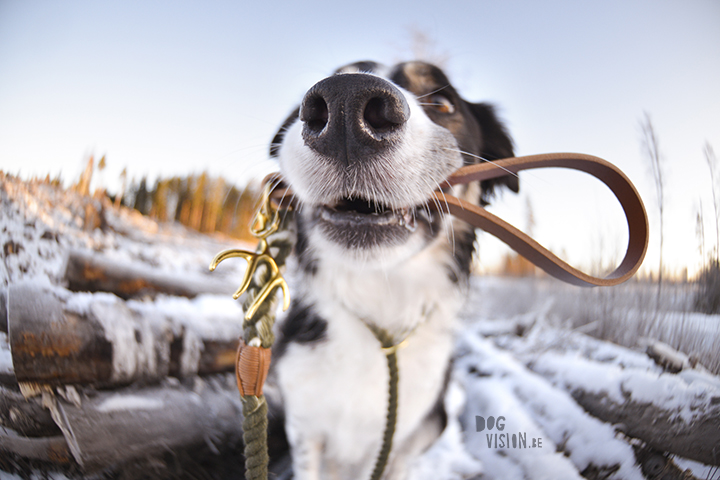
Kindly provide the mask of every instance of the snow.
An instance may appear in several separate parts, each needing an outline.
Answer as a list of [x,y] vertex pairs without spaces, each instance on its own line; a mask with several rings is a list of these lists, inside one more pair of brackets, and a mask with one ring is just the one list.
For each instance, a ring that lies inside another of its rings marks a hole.
[[[40,181],[24,182],[0,172],[0,230],[2,245],[13,244],[15,253],[6,256],[0,266],[0,284],[4,286],[20,280],[49,279],[54,285],[62,283],[67,252],[73,249],[99,253],[111,260],[142,265],[167,273],[209,277],[208,265],[215,254],[224,248],[237,247],[239,242],[202,235],[175,224],[159,224],[130,209],[115,209],[97,199],[80,195],[70,190],[63,190]],[[102,211],[108,226],[103,230],[98,228],[88,231],[83,224],[87,208]],[[235,262],[212,274],[212,278],[240,279],[244,268],[241,262]]]
[[103,401],[96,409],[97,411],[106,413],[119,411],[132,410],[157,410],[162,409],[164,405],[163,401],[135,395],[117,395]]
[[[509,353],[494,346],[490,340],[475,336],[469,336],[462,339],[461,346],[468,353],[457,360],[458,366],[466,371],[466,386],[469,398],[475,399],[474,409],[468,408],[464,421],[469,444],[484,457],[497,455],[487,447],[486,435],[478,435],[472,432],[473,420],[467,416],[503,416],[508,420],[505,427],[512,433],[525,433],[529,439],[542,438],[542,447],[535,449],[506,448],[503,463],[514,462],[513,471],[517,471],[519,476],[513,477],[502,470],[504,478],[577,478],[577,472],[584,470],[591,465],[600,466],[620,465],[615,478],[642,479],[631,448],[627,443],[617,439],[613,428],[588,415],[565,391],[553,387],[548,381],[528,369]],[[568,468],[567,461],[571,461],[575,468]]]
[[8,343],[7,336],[4,332],[0,332],[0,374],[13,372],[13,368],[11,352]]
[[463,440],[462,427],[460,423],[460,415],[466,403],[465,391],[458,381],[455,379],[450,382],[444,401],[444,405],[448,416],[448,424],[440,437],[421,458],[410,467],[409,477],[418,480],[433,480],[441,478],[449,480],[460,480],[481,474],[483,470],[483,464],[469,452]]
[[[572,387],[602,394],[619,403],[626,398],[660,405],[687,421],[720,397],[720,378],[705,371],[689,369],[677,375],[668,375],[643,352],[602,341],[580,332],[594,328],[593,321],[574,331],[557,320],[558,311],[552,283],[532,285],[524,281],[478,277],[473,283],[445,403],[449,424],[438,441],[410,467],[413,479],[462,479],[482,474],[482,479],[579,479],[583,470],[597,466],[611,479],[641,480],[642,476],[629,442],[611,426],[587,414],[571,397]],[[61,190],[41,182],[23,182],[0,173],[0,243],[8,252],[0,266],[0,288],[19,281],[37,282],[64,301],[67,309],[96,318],[119,350],[114,353],[113,380],[129,379],[139,367],[153,372],[153,342],[129,341],[139,333],[144,338],[183,332],[182,370],[187,376],[195,370],[204,339],[235,339],[241,332],[242,308],[230,295],[201,295],[192,299],[160,295],[152,299],[122,300],[109,293],[72,293],[62,288],[66,254],[72,249],[96,253],[106,258],[173,274],[192,275],[202,279],[213,256],[233,243],[193,233],[175,225],[160,225],[127,210],[104,209],[109,228],[86,231],[83,225],[84,212],[88,202],[99,207],[99,201]],[[679,328],[699,333],[698,347],[714,349],[720,339],[720,317],[677,313],[668,316],[657,335],[670,335]],[[163,401],[132,394],[117,394],[98,406],[101,412],[162,409]],[[245,262],[229,262],[212,275],[234,284],[241,278]],[[6,334],[0,331],[0,373],[12,371],[12,360]],[[710,468],[679,458],[679,464],[709,478]],[[496,422],[478,433],[476,419],[504,418],[502,427]],[[522,438],[521,448],[512,447],[512,437]],[[642,316],[637,312],[628,312],[628,318]]]

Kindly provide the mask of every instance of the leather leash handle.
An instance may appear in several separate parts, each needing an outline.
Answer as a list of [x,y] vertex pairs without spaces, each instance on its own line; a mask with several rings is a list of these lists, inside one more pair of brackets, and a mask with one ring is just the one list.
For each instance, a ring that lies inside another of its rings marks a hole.
[[578,286],[613,286],[628,280],[639,268],[647,251],[649,236],[648,218],[641,198],[631,181],[617,167],[602,159],[589,155],[570,153],[555,153],[510,158],[463,167],[449,177],[444,186],[490,179],[530,169],[558,167],[581,171],[597,178],[607,185],[619,201],[625,213],[629,231],[629,239],[625,257],[615,271],[605,278],[591,276],[569,265],[523,232],[482,208],[441,192],[435,192],[436,207],[461,219],[495,236],[532,263],[557,279]]
[[[624,282],[637,272],[646,254],[649,237],[648,219],[642,200],[634,186],[624,173],[612,164],[595,156],[573,153],[552,153],[502,159],[463,167],[450,175],[440,188],[495,178],[531,169],[556,167],[577,170],[592,175],[609,187],[623,208],[629,229],[629,240],[625,256],[618,268],[605,278],[591,276],[571,266],[521,231],[483,208],[439,191],[434,192],[434,199],[429,204],[495,236],[532,263],[557,279],[578,286],[613,286]],[[273,191],[272,199],[287,209],[294,201],[292,191],[283,184]],[[273,174],[265,180],[281,183],[279,174]]]

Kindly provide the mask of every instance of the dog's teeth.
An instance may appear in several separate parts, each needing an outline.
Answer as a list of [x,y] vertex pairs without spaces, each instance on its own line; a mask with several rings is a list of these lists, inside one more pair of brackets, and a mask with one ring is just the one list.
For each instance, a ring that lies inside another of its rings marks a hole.
[[415,232],[417,228],[416,220],[414,215],[411,210],[406,208],[401,211],[400,224],[404,227],[411,232]]

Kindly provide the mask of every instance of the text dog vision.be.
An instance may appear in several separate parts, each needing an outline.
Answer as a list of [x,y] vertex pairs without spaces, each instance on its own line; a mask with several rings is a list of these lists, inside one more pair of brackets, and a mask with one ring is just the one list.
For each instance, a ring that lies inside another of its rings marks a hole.
[[[516,433],[486,433],[488,448],[542,448],[542,438],[531,438],[528,445],[526,432],[520,432]],[[481,416],[476,416],[476,431],[481,432],[485,430],[491,431],[495,428],[498,432],[503,432],[505,428],[505,422],[506,420],[504,416],[495,417],[491,416],[486,419]]]

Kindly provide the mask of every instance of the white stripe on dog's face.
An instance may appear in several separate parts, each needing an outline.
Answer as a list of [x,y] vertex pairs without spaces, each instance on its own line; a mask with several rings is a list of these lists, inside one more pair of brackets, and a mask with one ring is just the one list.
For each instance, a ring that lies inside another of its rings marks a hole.
[[[350,161],[334,158],[308,145],[306,129],[308,122],[296,121],[286,130],[278,155],[282,173],[303,205],[300,213],[308,230],[307,234],[318,254],[358,260],[365,264],[373,259],[386,263],[407,258],[420,250],[446,228],[440,216],[427,207],[433,192],[446,177],[464,164],[458,145],[452,133],[429,118],[415,95],[383,79],[403,97],[409,112],[406,121],[395,128],[392,140],[377,150]],[[337,75],[371,76],[375,79],[380,78],[370,73],[343,73]],[[346,97],[353,93],[343,92]]]

